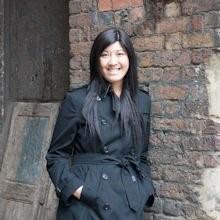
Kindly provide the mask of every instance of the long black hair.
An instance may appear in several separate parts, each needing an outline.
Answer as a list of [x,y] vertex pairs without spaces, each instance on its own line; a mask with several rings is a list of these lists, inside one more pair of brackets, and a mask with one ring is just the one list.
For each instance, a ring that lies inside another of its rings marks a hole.
[[95,38],[90,54],[90,80],[89,91],[85,100],[84,106],[82,112],[85,118],[91,135],[100,135],[99,124],[97,114],[97,103],[99,100],[99,95],[104,91],[108,91],[109,89],[110,83],[105,80],[102,75],[100,71],[100,57],[103,51],[109,46],[114,43],[118,41],[127,54],[129,59],[129,68],[123,80],[123,84],[122,91],[120,99],[121,104],[120,111],[116,115],[116,119],[120,118],[121,125],[125,134],[128,134],[130,126],[132,130],[132,136],[134,145],[138,145],[143,137],[143,124],[141,116],[138,112],[135,100],[137,93],[138,86],[137,73],[137,60],[133,46],[129,36],[126,32],[121,29],[117,28],[111,28],[102,32]]

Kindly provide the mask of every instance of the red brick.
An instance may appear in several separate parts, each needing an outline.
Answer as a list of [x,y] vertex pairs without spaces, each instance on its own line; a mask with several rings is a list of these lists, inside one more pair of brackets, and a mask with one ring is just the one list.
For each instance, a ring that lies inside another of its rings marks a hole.
[[204,159],[205,167],[210,168],[214,168],[220,165],[220,162],[218,158],[217,159],[217,155],[210,155],[204,154]]
[[134,22],[141,21],[145,18],[145,11],[143,7],[139,7],[131,9],[130,13],[129,11],[129,15],[128,17],[130,22]]
[[153,56],[151,65],[154,66],[166,67],[167,66],[182,66],[187,65],[191,63],[191,52],[189,51],[184,50],[180,51],[173,51],[169,50],[171,51],[165,51],[155,52],[157,53]]
[[133,7],[143,6],[143,0],[131,0],[131,3]]
[[89,14],[87,13],[82,13],[84,14],[71,15],[69,18],[69,24],[71,28],[77,28],[82,27],[82,28],[87,26],[91,26],[92,22],[91,24],[91,18]]
[[184,34],[183,37],[183,47],[186,48],[194,48],[209,47],[213,47],[214,45],[214,39],[210,33],[195,33],[193,34]]
[[210,49],[196,49],[192,51],[192,64],[197,64],[206,63],[209,59],[212,53],[212,50]]
[[220,9],[220,5],[219,0],[186,0],[182,1],[182,13],[186,15],[197,14],[199,12],[204,12],[213,10],[217,10]]
[[158,99],[162,99],[175,100],[181,100],[185,98],[187,92],[185,88],[181,88],[174,86],[157,86],[155,89],[154,93],[154,97]]
[[184,199],[184,190],[182,185],[177,183],[163,182],[163,184],[162,182],[158,191],[159,196],[169,198],[175,199],[173,198],[180,199],[178,200]]
[[181,76],[181,71],[179,67],[167,67],[169,68],[165,68],[164,71],[162,79],[164,81],[170,81],[168,82],[180,80]]
[[110,0],[98,0],[98,7],[99,11],[108,11],[113,9],[112,1]]
[[153,37],[148,37],[136,38],[133,40],[134,46],[137,51],[154,50],[161,50],[163,49],[164,41],[164,36],[151,36]]
[[78,57],[79,55],[86,56],[88,57],[90,52],[91,44],[91,42],[78,42],[80,43],[70,44],[70,55],[74,57]]
[[142,82],[157,81],[161,80],[163,75],[163,69],[161,68],[147,68],[143,69],[140,69],[138,72],[139,81]]
[[174,1],[173,2],[167,3],[165,6],[165,16],[168,17],[175,17],[179,16],[181,11],[180,4]]
[[89,82],[89,71],[84,71],[80,69],[78,70],[70,70],[70,83],[71,87],[79,87],[77,86],[82,85]]
[[127,8],[131,6],[131,0],[112,0],[113,8],[113,10],[117,10]]
[[183,48],[182,47],[182,34],[180,33],[172,33],[174,34],[167,35],[166,38],[165,48],[169,50],[174,50]]
[[182,17],[180,18],[167,18],[162,20],[156,24],[156,32],[159,33],[172,33],[186,31],[189,27],[190,21],[189,17]]
[[192,21],[192,29],[197,31],[198,30],[203,30],[204,28],[204,17],[202,16],[193,16],[192,19],[191,23]]
[[150,52],[144,52],[146,53],[137,54],[139,63],[138,62],[139,66],[140,67],[149,67],[153,65],[153,58],[154,54]]

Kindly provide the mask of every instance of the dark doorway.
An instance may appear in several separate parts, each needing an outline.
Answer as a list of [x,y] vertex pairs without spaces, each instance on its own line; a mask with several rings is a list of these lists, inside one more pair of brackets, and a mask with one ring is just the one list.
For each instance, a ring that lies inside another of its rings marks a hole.
[[6,80],[5,84],[6,88],[6,105],[8,101],[32,101],[43,102],[54,101],[62,99],[65,92],[69,86],[69,76],[68,72],[69,52],[68,33],[69,29],[68,22],[68,0],[7,0],[5,3],[5,70]]

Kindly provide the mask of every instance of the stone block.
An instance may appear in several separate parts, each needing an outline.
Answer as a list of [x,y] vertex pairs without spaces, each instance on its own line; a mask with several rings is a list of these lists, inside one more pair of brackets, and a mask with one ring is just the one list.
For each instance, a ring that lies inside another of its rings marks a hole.
[[156,24],[156,33],[171,33],[187,31],[189,29],[190,19],[189,17],[180,17],[176,18],[167,18],[163,19]]
[[134,7],[143,6],[143,0],[131,0],[131,4],[133,8]]
[[171,81],[176,81],[180,80],[181,76],[181,72],[180,67],[166,67],[164,70],[164,71],[162,79],[164,81],[173,82]]
[[186,0],[182,2],[182,12],[185,16],[186,15],[196,14],[200,12],[205,12],[213,10],[217,10],[220,9],[220,4],[219,0],[208,0],[210,1],[204,0]]
[[166,17],[175,17],[180,16],[181,12],[181,8],[179,3],[175,1],[171,2],[170,2],[165,5],[165,10],[164,12]]
[[112,0],[113,8],[113,10],[117,10],[124,9],[130,7],[131,7],[131,0],[119,0],[121,1],[117,0]]
[[130,10],[128,18],[129,18],[129,21],[133,23],[134,21],[134,23],[140,21],[144,20],[145,16],[145,9],[142,7],[138,7],[134,8]]
[[186,88],[181,88],[181,87],[166,85],[168,86],[157,86],[157,88],[155,88],[154,95],[155,98],[160,99],[176,100],[180,100],[184,99],[187,93]]
[[133,40],[134,48],[138,51],[155,50],[162,50],[164,45],[164,36],[154,36],[150,37],[142,37],[136,38]]
[[69,13],[72,14],[76,14],[80,13],[81,10],[81,6],[80,1],[69,1]]
[[191,34],[183,34],[183,48],[194,48],[213,47],[214,45],[214,39],[211,33],[195,33]]
[[99,11],[109,11],[113,9],[112,0],[98,0],[98,7]]
[[170,34],[166,36],[165,48],[168,50],[177,50],[182,49],[182,34],[180,33],[172,33],[174,34]]
[[171,216],[179,216],[181,215],[181,211],[182,203],[178,201],[170,199],[164,199],[163,204],[163,210],[164,214]]

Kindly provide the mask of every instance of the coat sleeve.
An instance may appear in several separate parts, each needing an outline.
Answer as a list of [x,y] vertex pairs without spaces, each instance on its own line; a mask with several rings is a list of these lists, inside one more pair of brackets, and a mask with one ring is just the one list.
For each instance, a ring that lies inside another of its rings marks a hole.
[[147,158],[147,154],[149,143],[150,136],[151,114],[151,100],[149,94],[148,97],[148,101],[146,105],[147,106],[144,117],[144,123],[146,127],[146,132],[145,137],[146,135],[145,141],[145,145],[142,151],[140,161],[141,159],[141,168],[144,176],[147,177],[149,183],[148,190],[150,191],[150,195],[145,204],[147,207],[151,207],[153,204],[155,199],[155,195],[156,193],[155,188],[153,185],[153,183],[151,177],[151,173],[150,166],[149,162]]
[[147,154],[149,145],[150,134],[151,118],[151,99],[149,95],[147,97],[147,102],[145,108],[145,110],[143,114],[144,125],[146,130],[144,131],[146,131],[144,137],[145,135],[144,141],[144,145],[143,149],[141,153],[141,165],[145,175],[148,176],[150,176],[150,171],[149,162],[147,158]]
[[73,148],[73,142],[76,135],[79,120],[80,116],[79,110],[77,111],[78,106],[73,104],[72,98],[70,93],[67,94],[63,102],[61,103],[52,138],[50,146],[46,156],[47,164],[47,169],[49,173],[51,179],[55,187],[56,192],[58,196],[67,206],[71,199],[72,194],[75,190],[83,184],[81,180],[70,170],[71,166],[71,155],[73,151],[72,146]]

